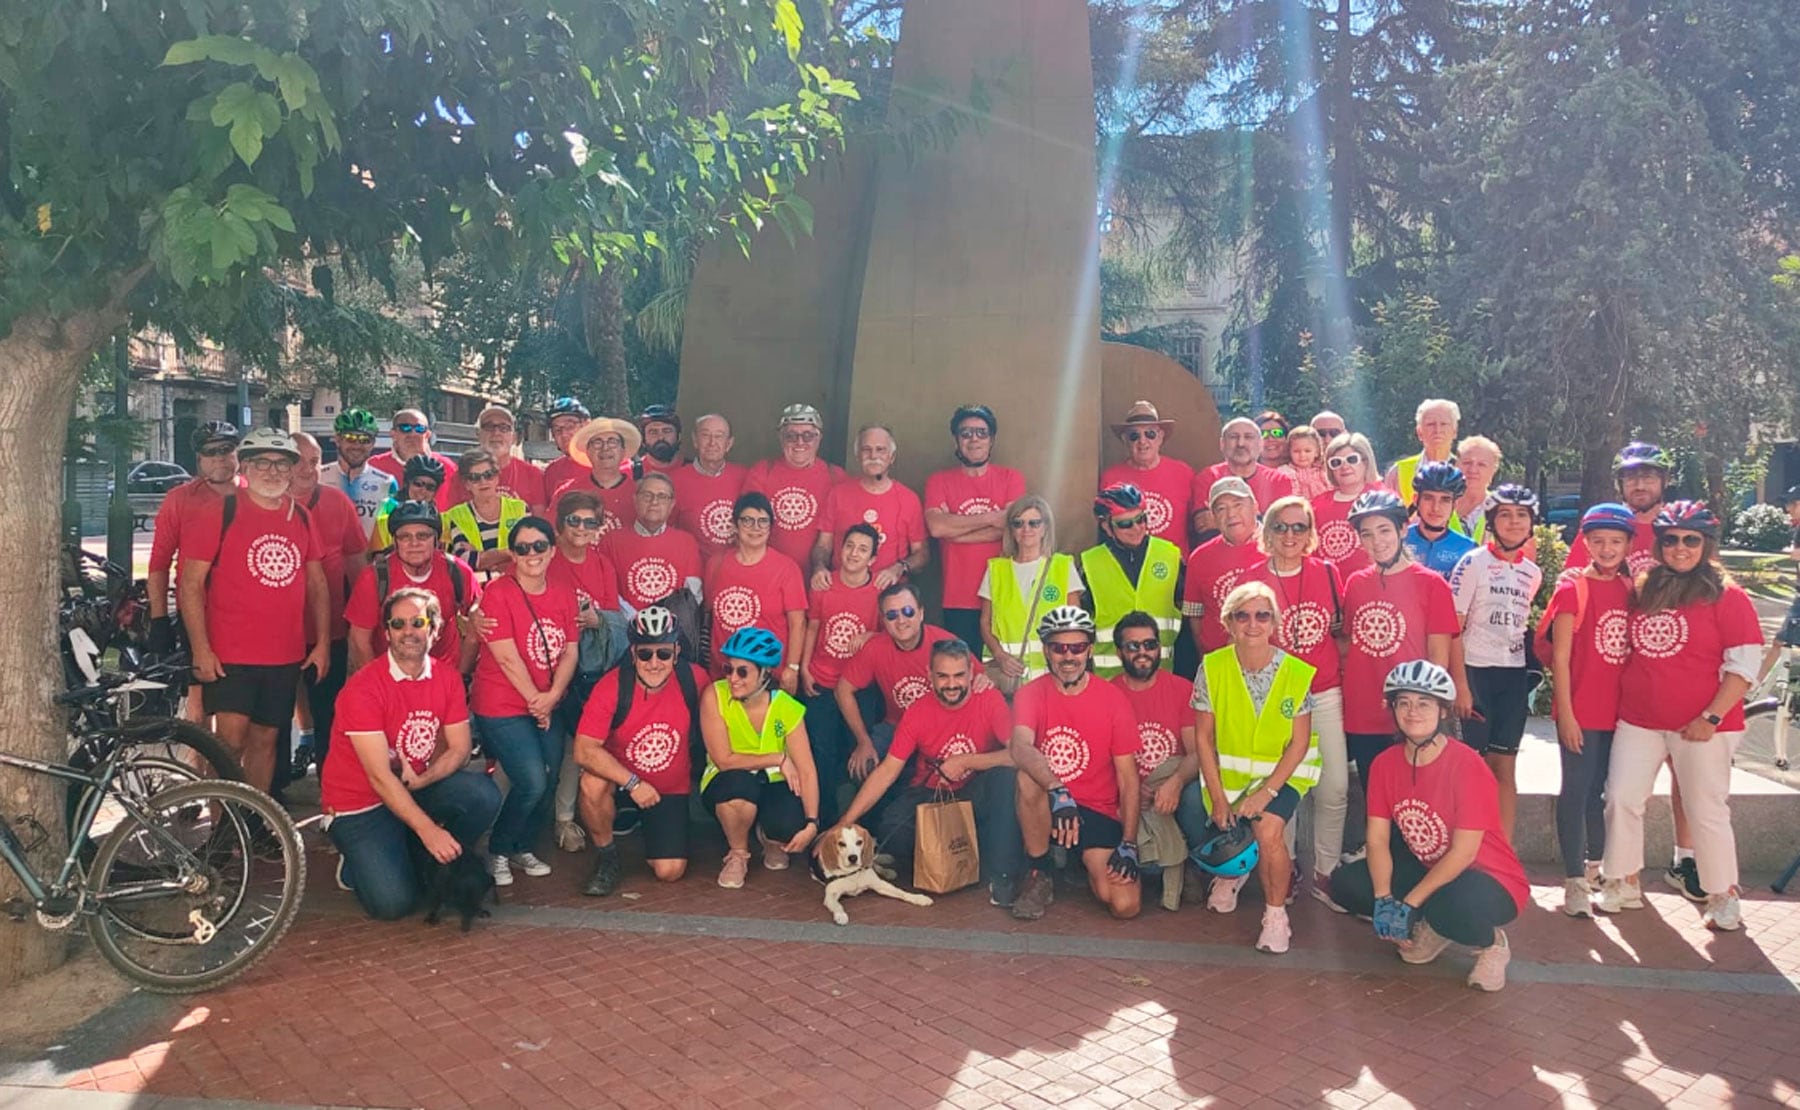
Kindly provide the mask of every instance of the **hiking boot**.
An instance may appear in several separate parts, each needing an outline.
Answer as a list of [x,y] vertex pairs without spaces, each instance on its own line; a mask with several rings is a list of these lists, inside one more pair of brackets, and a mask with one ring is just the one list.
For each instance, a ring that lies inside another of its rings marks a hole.
[[732,850],[727,852],[717,880],[719,886],[726,889],[739,889],[743,887],[747,876],[750,854],[747,850],[743,851]]
[[1234,878],[1217,877],[1212,880],[1207,898],[1207,907],[1210,911],[1221,914],[1230,914],[1236,910],[1239,892],[1247,882],[1248,874]]
[[558,820],[556,824],[555,837],[557,845],[563,852],[576,853],[584,851],[588,846],[588,837],[579,824],[573,820]]
[[590,878],[582,890],[585,896],[602,897],[612,893],[617,887],[621,872],[619,853],[616,844],[595,848],[595,865]]
[[1028,873],[1011,906],[1012,917],[1019,920],[1030,921],[1041,919],[1054,900],[1054,878],[1049,874],[1034,868]]
[[1267,906],[1263,912],[1261,933],[1255,945],[1257,950],[1274,954],[1283,954],[1289,950],[1292,934],[1291,927],[1285,906]]
[[1504,988],[1506,981],[1506,968],[1510,960],[1510,950],[1505,933],[1499,929],[1495,929],[1493,943],[1489,946],[1478,950],[1475,964],[1466,981],[1469,987],[1488,992],[1496,992]]
[[1020,885],[1018,879],[1009,875],[997,875],[989,883],[990,904],[997,907],[1010,908],[1016,904]]
[[511,862],[528,876],[535,877],[541,877],[549,875],[552,869],[548,864],[530,852],[524,852],[511,855]]
[[1702,904],[1708,901],[1708,893],[1700,884],[1695,858],[1689,857],[1678,862],[1665,871],[1664,878],[1667,885],[1681,894],[1691,902]]
[[1709,896],[1702,918],[1704,924],[1709,928],[1721,931],[1735,931],[1741,927],[1741,910],[1736,887],[1727,891]]
[[1608,878],[1603,881],[1599,896],[1593,903],[1594,908],[1600,912],[1610,914],[1645,908],[1638,878],[1634,876],[1629,878]]
[[1593,917],[1595,892],[1586,879],[1581,877],[1569,877],[1564,880],[1562,912],[1569,917],[1588,918]]
[[1427,964],[1436,959],[1449,946],[1450,941],[1439,934],[1425,921],[1421,918],[1413,928],[1411,939],[1399,946],[1400,958],[1410,964]]
[[497,853],[490,858],[489,869],[497,887],[503,887],[512,885],[514,880],[509,861],[505,855]]
[[758,838],[762,846],[763,858],[763,866],[769,871],[783,871],[788,869],[790,862],[788,853],[781,842],[774,841],[762,834],[759,829]]

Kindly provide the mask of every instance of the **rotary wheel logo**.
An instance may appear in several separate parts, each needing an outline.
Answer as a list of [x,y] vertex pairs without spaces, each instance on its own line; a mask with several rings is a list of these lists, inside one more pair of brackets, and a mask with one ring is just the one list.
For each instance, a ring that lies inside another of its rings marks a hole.
[[602,520],[599,534],[603,535],[622,527],[622,520],[609,509],[603,508],[601,514]]
[[1213,587],[1213,604],[1217,612],[1223,611],[1225,601],[1238,582],[1243,573],[1242,568],[1225,571],[1215,581]]
[[1320,551],[1325,558],[1332,561],[1338,561],[1352,554],[1359,545],[1359,539],[1354,529],[1345,520],[1336,520],[1322,524],[1319,529]]
[[545,671],[554,670],[567,644],[566,634],[561,627],[549,621],[540,620],[535,623],[540,636],[528,628],[525,634],[527,653],[534,665]]
[[930,686],[925,678],[915,675],[908,675],[901,678],[893,687],[894,703],[903,711],[916,701],[930,693]]
[[676,591],[679,581],[678,571],[670,562],[659,557],[644,557],[631,564],[627,574],[627,588],[636,603],[640,606],[664,599]]
[[732,514],[733,504],[732,500],[720,499],[707,504],[700,513],[699,524],[702,539],[711,544],[722,546],[730,545],[733,541],[735,533]]
[[415,772],[423,771],[435,752],[439,729],[438,717],[429,710],[415,709],[410,712],[398,730],[394,747],[397,755],[412,766]]
[[1352,622],[1352,638],[1373,658],[1384,658],[1396,654],[1406,637],[1407,627],[1405,615],[1391,602],[1378,601],[1361,606],[1356,612]]
[[1667,659],[1679,654],[1688,642],[1689,630],[1685,617],[1677,612],[1666,611],[1637,617],[1631,624],[1630,635],[1632,647],[1638,653],[1650,659]]
[[1630,648],[1629,618],[1624,610],[1612,610],[1603,615],[1595,625],[1593,646],[1604,661],[1612,665],[1621,665],[1627,661]]
[[1138,727],[1140,749],[1136,757],[1140,773],[1148,774],[1178,751],[1176,735],[1164,724],[1154,721],[1140,721]]
[[250,543],[247,553],[247,566],[252,577],[260,586],[275,589],[287,588],[296,581],[302,567],[302,552],[296,543],[284,536],[276,534],[265,534]]
[[1148,530],[1153,534],[1159,534],[1172,522],[1174,514],[1172,506],[1167,498],[1157,492],[1146,492],[1143,496],[1143,507],[1145,511]]
[[789,486],[782,489],[772,499],[775,521],[779,527],[789,530],[803,529],[813,524],[818,510],[818,503],[814,496],[802,487]]
[[1628,553],[1626,560],[1626,566],[1630,575],[1634,578],[1656,565],[1655,555],[1651,551],[1643,550],[1635,550]]
[[1037,738],[1037,746],[1044,756],[1054,774],[1065,783],[1080,777],[1087,769],[1090,759],[1090,753],[1087,745],[1076,730],[1067,726],[1057,725],[1049,728]]
[[1405,799],[1396,804],[1393,811],[1393,822],[1399,829],[1406,844],[1420,861],[1428,864],[1434,863],[1445,854],[1449,846],[1449,832],[1442,818],[1425,804],[1415,799]]
[[[970,738],[960,732],[950,738],[938,752],[937,757],[940,761],[956,756],[970,756],[978,754],[978,748]],[[960,776],[937,775],[944,783],[959,784],[966,781],[972,776],[973,772],[966,772]]]
[[652,722],[637,731],[628,744],[625,753],[626,761],[640,773],[655,774],[666,770],[673,764],[680,747],[680,738],[674,727],[662,722]]
[[996,505],[986,497],[977,496],[965,500],[958,504],[954,510],[955,514],[967,516],[988,514],[999,511],[1002,507]]
[[1318,647],[1329,633],[1330,615],[1322,605],[1311,601],[1303,601],[1287,609],[1283,621],[1283,635],[1288,647],[1293,651],[1303,655]]
[[822,631],[825,649],[833,658],[846,659],[851,656],[859,639],[867,630],[862,620],[853,613],[843,612],[831,616],[823,622]]
[[717,593],[713,603],[715,616],[724,631],[730,633],[754,623],[761,615],[761,600],[754,591],[745,586],[731,586]]

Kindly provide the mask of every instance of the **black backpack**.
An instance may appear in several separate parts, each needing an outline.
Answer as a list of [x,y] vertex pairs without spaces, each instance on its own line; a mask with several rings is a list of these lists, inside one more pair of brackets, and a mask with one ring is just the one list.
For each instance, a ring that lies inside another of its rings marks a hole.
[[[689,712],[690,720],[690,738],[699,736],[698,715],[700,700],[699,689],[694,677],[692,666],[678,653],[675,669],[675,677]],[[635,695],[635,670],[626,661],[615,667],[619,689],[616,705],[608,730],[609,735],[621,726],[630,713]]]
[[[464,607],[466,594],[466,582],[460,565],[456,559],[445,555],[445,563],[453,587],[455,611],[460,613]],[[377,555],[374,561],[377,589],[377,605],[383,604],[389,595],[390,576],[389,563],[392,552]]]
[[[224,496],[224,501],[218,546],[209,567],[207,577],[210,581],[211,565],[216,564],[222,556],[225,538],[235,519],[237,507],[236,493],[231,493]],[[284,499],[289,506],[291,514],[297,514],[310,532],[310,513],[293,498],[284,495]]]

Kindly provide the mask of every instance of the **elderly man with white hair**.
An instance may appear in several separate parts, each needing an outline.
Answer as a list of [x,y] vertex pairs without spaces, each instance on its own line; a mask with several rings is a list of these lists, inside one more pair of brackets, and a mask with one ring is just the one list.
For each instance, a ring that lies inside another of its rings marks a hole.
[[1422,401],[1416,410],[1415,431],[1422,448],[1420,454],[1398,459],[1384,477],[1384,486],[1398,493],[1403,503],[1410,505],[1413,501],[1413,477],[1419,467],[1428,461],[1451,461],[1461,418],[1459,405],[1452,400],[1433,398]]
[[1262,446],[1262,429],[1253,419],[1240,417],[1225,422],[1220,433],[1220,448],[1224,460],[1197,472],[1194,482],[1192,502],[1196,507],[1208,504],[1215,485],[1223,478],[1235,477],[1247,482],[1259,512],[1283,497],[1295,495],[1293,478],[1261,462]]

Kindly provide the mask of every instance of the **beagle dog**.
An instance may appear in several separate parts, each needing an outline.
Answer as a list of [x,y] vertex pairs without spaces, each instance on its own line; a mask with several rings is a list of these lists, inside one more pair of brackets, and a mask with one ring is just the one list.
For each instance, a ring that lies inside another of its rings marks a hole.
[[876,841],[862,825],[850,825],[820,837],[813,861],[814,877],[826,884],[824,903],[837,925],[847,925],[850,919],[842,906],[842,899],[871,891],[919,906],[932,905],[931,897],[900,889],[878,872],[875,865]]

